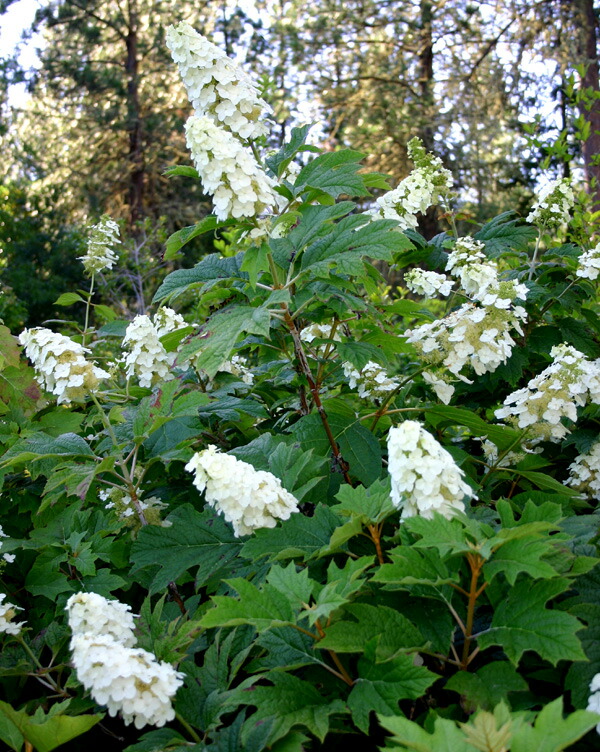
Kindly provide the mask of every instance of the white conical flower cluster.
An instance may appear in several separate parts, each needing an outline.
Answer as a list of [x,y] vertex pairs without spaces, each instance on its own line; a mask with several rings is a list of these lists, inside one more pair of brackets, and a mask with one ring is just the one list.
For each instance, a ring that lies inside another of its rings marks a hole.
[[78,259],[82,261],[85,270],[89,275],[93,275],[107,269],[111,269],[117,260],[117,256],[112,247],[113,246],[120,243],[119,236],[119,227],[116,222],[106,215],[103,215],[98,223],[92,226],[86,254]]
[[562,422],[562,418],[567,418],[572,421],[577,421],[577,406],[583,406],[589,401],[600,402],[600,361],[591,361],[574,348],[564,343],[552,348],[550,355],[554,362],[537,376],[530,380],[527,386],[512,393],[504,400],[504,406],[495,412],[496,418],[505,419],[520,428],[530,428],[528,440],[541,441],[539,440],[559,441],[570,432]]
[[0,634],[5,633],[14,636],[18,635],[26,622],[13,622],[16,612],[22,609],[9,602],[2,604],[7,595],[0,593]]
[[515,298],[526,300],[528,289],[524,284],[513,281],[500,281],[498,267],[494,262],[487,260],[483,252],[484,246],[482,242],[470,237],[464,237],[457,240],[453,250],[449,255],[446,270],[459,280],[462,288],[469,297],[485,306],[494,306],[500,308],[509,308]]
[[477,300],[481,300],[489,288],[498,285],[498,270],[496,264],[487,261],[483,252],[484,244],[470,237],[458,239],[453,250],[449,255],[446,270],[459,279],[460,283],[466,294]]
[[217,47],[195,31],[189,24],[182,22],[176,27],[170,26],[167,31],[167,44],[179,69],[195,112],[188,120],[185,127],[187,145],[206,192],[212,195],[216,216],[223,221],[228,218],[254,217],[265,209],[279,203],[273,182],[259,165],[255,157],[240,139],[255,139],[269,133],[259,117],[270,110],[246,74]]
[[388,435],[388,468],[391,478],[391,498],[393,505],[402,510],[402,519],[419,515],[429,519],[437,512],[448,518],[465,509],[463,501],[464,497],[473,497],[473,490],[463,479],[464,473],[456,464],[447,450],[416,421],[405,421],[398,426],[391,428]]
[[166,34],[166,42],[174,60],[177,64],[189,98],[197,116],[206,116],[211,118],[215,124],[230,131],[242,139],[255,139],[267,134],[269,129],[258,119],[264,114],[271,112],[271,108],[259,95],[258,91],[247,74],[218,47],[197,32],[188,23],[182,22],[175,26],[168,27]]
[[583,253],[578,260],[578,266],[576,272],[577,277],[586,278],[594,281],[600,273],[600,242],[593,248]]
[[415,169],[393,190],[386,193],[376,200],[376,205],[370,213],[376,218],[393,219],[397,221],[401,230],[417,227],[417,213],[425,213],[430,206],[448,193],[453,183],[453,178],[450,172],[443,167],[441,159],[426,152],[419,138],[413,138],[407,146],[409,158],[415,163]]
[[298,510],[298,500],[281,485],[281,481],[269,472],[256,470],[253,466],[230,455],[222,453],[212,444],[206,450],[196,453],[184,468],[188,471],[194,473],[194,484],[200,492],[204,491],[207,503],[221,513],[227,521],[231,522],[236,536],[249,534],[258,528],[274,528],[278,519],[285,520]]
[[185,128],[187,145],[206,191],[212,195],[216,216],[222,220],[232,217],[254,217],[265,209],[278,203],[278,198],[273,189],[274,183],[261,168],[252,154],[230,133],[218,127],[210,118],[193,116],[188,119]]
[[522,335],[521,323],[526,320],[526,312],[520,305],[509,309],[495,306],[481,307],[470,304],[465,304],[442,319],[405,332],[408,342],[414,344],[426,362],[436,366],[443,365],[451,372],[463,380],[468,381],[461,372],[467,366],[472,367],[478,376],[495,370],[510,357],[515,343],[509,332],[514,329]]
[[169,308],[161,308],[155,315],[153,321],[148,315],[139,315],[128,325],[123,342],[130,350],[124,360],[127,378],[138,377],[140,387],[150,387],[159,380],[167,381],[173,378],[171,370],[175,357],[175,353],[167,353],[159,338],[172,331],[182,328],[186,325],[182,317]]
[[139,730],[146,725],[162,726],[176,716],[171,701],[183,681],[184,674],[175,670],[172,665],[156,659],[154,655],[142,649],[133,647],[135,640],[132,629],[133,619],[128,607],[116,601],[108,600],[95,593],[78,593],[70,598],[66,605],[69,615],[69,624],[73,633],[70,645],[77,677],[98,704],[107,706],[110,715],[114,716],[120,712],[126,725],[133,723]]
[[412,270],[405,275],[405,283],[408,289],[414,293],[430,298],[437,295],[448,296],[452,290],[454,282],[444,275],[433,271],[428,271],[417,268]]
[[569,222],[570,214],[575,202],[575,198],[569,180],[564,178],[552,181],[541,189],[537,200],[526,220],[541,228],[550,229],[557,227],[564,222]]
[[600,501],[600,439],[593,444],[588,453],[577,456],[575,460],[569,467],[569,476],[566,483],[588,498]]
[[394,391],[399,385],[398,381],[388,376],[385,370],[378,364],[372,361],[368,361],[362,369],[358,370],[351,363],[347,362],[343,363],[343,372],[349,383],[351,389],[358,388],[358,393],[360,397],[365,399],[374,398],[376,399],[384,397],[390,392]]
[[43,388],[56,396],[58,404],[83,401],[87,393],[97,392],[100,380],[109,378],[110,374],[99,368],[91,361],[87,361],[85,355],[91,351],[66,336],[44,328],[25,329],[19,337],[19,341],[25,348],[25,352],[33,364],[37,376]]

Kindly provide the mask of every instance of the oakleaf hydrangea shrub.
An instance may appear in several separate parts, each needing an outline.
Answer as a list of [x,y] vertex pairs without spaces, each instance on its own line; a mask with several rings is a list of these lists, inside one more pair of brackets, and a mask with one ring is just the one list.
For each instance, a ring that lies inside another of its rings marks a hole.
[[[166,40],[191,100],[186,132],[192,164],[172,171],[196,178],[213,201],[214,213],[175,233],[166,244],[171,261],[192,237],[213,236],[216,251],[166,276],[150,311],[108,322],[96,302],[93,279],[115,265],[123,228],[106,216],[93,226],[84,263],[90,291],[65,291],[61,304],[81,307],[75,321],[13,333],[0,326],[0,537],[1,741],[11,749],[107,747],[130,750],[323,750],[328,749],[523,750],[597,750],[600,703],[598,504],[600,485],[600,321],[597,299],[599,252],[595,238],[576,246],[569,225],[584,221],[573,184],[548,180],[525,218],[510,211],[481,226],[461,227],[451,172],[415,138],[406,147],[415,169],[397,185],[365,171],[357,151],[322,151],[307,142],[309,126],[294,128],[280,150],[271,149],[271,110],[251,77],[209,40],[184,23],[166,30]],[[420,215],[438,210],[443,231],[432,239],[418,233]]]

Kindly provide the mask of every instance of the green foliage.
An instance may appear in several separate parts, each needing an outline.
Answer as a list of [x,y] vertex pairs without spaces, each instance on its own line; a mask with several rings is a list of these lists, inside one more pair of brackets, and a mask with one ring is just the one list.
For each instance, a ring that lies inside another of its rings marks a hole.
[[[498,282],[498,299],[467,303],[476,318],[484,305],[497,323],[507,310],[518,311],[523,325],[503,334],[495,327],[465,345],[460,327],[446,341],[473,350],[458,370],[450,362],[432,364],[439,342],[420,347],[413,331],[425,323],[431,332],[462,310],[457,299],[421,300],[402,283],[388,288],[381,269],[443,271],[457,238],[445,232],[428,242],[415,231],[400,232],[397,220],[374,218],[359,202],[386,188],[382,175],[363,172],[360,152],[339,150],[321,154],[305,144],[305,126],[265,162],[286,204],[278,215],[218,221],[213,214],[174,233],[166,242],[166,256],[173,260],[189,241],[221,231],[213,253],[164,277],[153,302],[178,306],[185,318],[161,311],[176,323],[132,347],[132,329],[84,289],[62,291],[56,305],[86,314],[73,337],[108,374],[83,389],[79,402],[57,404],[41,389],[8,328],[0,327],[0,478],[3,504],[0,575],[8,617],[27,624],[19,633],[2,635],[0,737],[8,747],[49,750],[81,735],[80,748],[95,741],[98,695],[73,664],[65,605],[71,594],[94,593],[126,603],[136,615],[136,645],[183,673],[183,686],[170,698],[176,717],[163,728],[128,737],[130,752],[189,749],[300,752],[354,744],[383,749],[495,752],[594,748],[586,735],[598,718],[587,710],[591,681],[598,673],[598,519],[594,487],[567,482],[585,460],[593,480],[597,434],[596,374],[600,332],[593,280],[576,277],[582,248],[546,236],[546,253],[535,256],[536,231],[507,211],[477,231]],[[587,355],[571,394],[557,380],[542,416],[499,420],[497,408],[549,365],[552,347],[565,342]],[[43,372],[32,348],[39,382],[81,377],[68,350],[50,353]],[[505,353],[491,364],[484,354],[504,336]],[[504,298],[517,281],[523,310]],[[432,449],[410,446],[411,427]],[[170,174],[196,179],[193,169],[175,169]],[[464,280],[458,297],[477,297]],[[471,358],[481,343],[482,360]]]

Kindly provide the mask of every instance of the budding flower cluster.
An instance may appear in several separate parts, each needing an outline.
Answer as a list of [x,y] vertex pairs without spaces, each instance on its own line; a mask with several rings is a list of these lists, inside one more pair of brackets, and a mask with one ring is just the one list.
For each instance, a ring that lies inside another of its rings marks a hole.
[[593,248],[583,253],[579,258],[578,263],[578,267],[576,271],[576,276],[583,278],[587,278],[594,281],[600,273],[600,242]]
[[248,366],[248,362],[245,357],[238,355],[233,355],[230,360],[225,362],[219,367],[219,371],[229,373],[241,379],[244,384],[251,385],[254,381],[254,375]]
[[455,513],[464,511],[463,497],[473,497],[473,490],[463,479],[464,473],[456,464],[447,450],[416,421],[405,421],[398,426],[391,428],[388,435],[388,468],[391,478],[391,498],[393,505],[402,510],[402,519],[420,515],[430,520],[436,512],[450,519]]
[[56,396],[58,404],[83,401],[86,394],[96,392],[99,388],[99,381],[110,377],[109,373],[99,368],[92,362],[86,360],[85,355],[91,351],[64,335],[58,334],[46,328],[24,329],[18,340],[25,348],[25,352],[33,364],[37,376],[43,388]]
[[175,353],[167,353],[159,338],[186,325],[182,317],[169,308],[161,308],[155,315],[153,321],[148,315],[138,315],[128,326],[122,343],[131,349],[124,361],[128,378],[137,376],[141,387],[150,387],[159,380],[171,380],[173,376],[171,370],[175,357]]
[[[13,554],[7,553],[3,553],[2,557],[6,563],[14,563],[16,556]],[[8,537],[0,524],[0,538],[4,538]],[[2,548],[2,544],[0,539],[0,548]]]
[[161,515],[169,506],[157,497],[137,498],[135,505],[131,496],[119,488],[113,488],[109,490],[101,490],[98,495],[100,499],[105,502],[105,509],[113,509],[118,519],[130,528],[137,529],[142,525],[140,518],[140,511],[144,517],[145,524],[163,527],[170,527],[173,523],[161,519]]
[[415,169],[393,190],[388,192],[376,200],[376,206],[370,213],[376,218],[393,219],[397,221],[401,230],[417,227],[416,213],[425,213],[429,206],[438,201],[440,196],[447,194],[452,186],[453,178],[450,172],[442,166],[442,160],[432,154],[428,154],[419,138],[413,138],[408,145],[408,155],[415,164]]
[[463,380],[468,381],[460,372],[467,366],[472,367],[477,375],[492,372],[510,356],[515,343],[509,332],[513,329],[522,334],[521,324],[526,318],[526,311],[520,305],[510,309],[491,306],[482,308],[469,303],[453,311],[444,318],[431,323],[426,323],[415,329],[406,331],[407,341],[415,345],[426,362],[436,366],[443,365],[451,372]]
[[315,339],[332,339],[335,341],[342,341],[337,331],[336,330],[332,338],[333,325],[329,324],[324,324],[314,323],[302,329],[300,336],[301,340],[310,344]]
[[571,210],[576,202],[569,180],[563,178],[551,182],[541,190],[537,201],[527,217],[527,221],[541,228],[552,229],[569,220]]
[[422,295],[428,298],[438,295],[445,296],[449,295],[453,286],[453,281],[444,275],[431,271],[423,270],[419,268],[415,268],[405,275],[405,282],[408,289],[416,294]]
[[205,190],[212,195],[216,215],[221,221],[231,217],[253,217],[265,209],[277,203],[277,196],[273,190],[274,183],[261,168],[252,154],[230,133],[220,128],[209,118],[192,116],[188,120],[185,127],[187,145]]
[[494,412],[497,418],[507,420],[520,428],[530,428],[530,440],[540,441],[545,440],[558,442],[570,432],[562,422],[562,418],[567,418],[573,422],[577,421],[577,406],[583,406],[589,401],[596,402],[600,401],[600,365],[598,361],[589,361],[581,352],[564,343],[552,348],[550,355],[554,362],[537,376],[530,380],[527,386],[512,393],[504,401],[504,406]]
[[177,64],[189,98],[197,116],[207,116],[217,125],[244,139],[255,139],[268,133],[268,128],[258,120],[263,114],[271,111],[270,107],[259,95],[258,91],[247,74],[242,70],[219,48],[197,32],[188,23],[182,22],[175,26],[168,27],[166,34],[166,42],[173,59]]
[[385,397],[388,393],[394,391],[399,385],[398,381],[389,377],[384,369],[378,364],[370,360],[362,369],[358,370],[349,362],[343,363],[343,368],[344,374],[348,380],[350,388],[354,389],[358,387],[358,393],[361,398],[368,399],[377,399]]
[[569,467],[569,477],[565,483],[574,488],[580,493],[591,499],[600,500],[600,441],[596,441],[591,447],[589,452],[578,456],[575,460]]
[[205,492],[206,502],[224,516],[227,521],[231,522],[236,536],[249,534],[258,529],[275,527],[278,519],[285,520],[293,513],[298,511],[298,503],[294,496],[281,486],[281,481],[269,472],[256,470],[253,466],[234,457],[220,452],[215,446],[211,445],[205,450],[196,453],[184,468],[188,471],[194,473],[194,484],[200,492]]
[[106,269],[111,269],[117,260],[117,256],[112,247],[120,242],[119,237],[119,228],[116,222],[106,215],[103,215],[98,223],[91,227],[91,233],[88,243],[87,253],[78,259],[82,261],[85,270],[90,276],[100,272]]
[[114,716],[120,711],[126,726],[133,722],[138,730],[148,724],[161,727],[176,716],[170,701],[183,682],[184,674],[175,670],[170,664],[157,660],[153,654],[134,646],[133,617],[128,606],[93,593],[77,593],[69,598],[66,608],[68,612],[69,624],[73,634],[70,644],[75,669],[79,680],[98,704],[107,706],[110,715]]
[[20,632],[25,622],[16,623],[12,621],[16,614],[17,610],[23,610],[13,604],[8,602],[3,604],[6,595],[0,592],[0,633],[5,633],[16,637]]

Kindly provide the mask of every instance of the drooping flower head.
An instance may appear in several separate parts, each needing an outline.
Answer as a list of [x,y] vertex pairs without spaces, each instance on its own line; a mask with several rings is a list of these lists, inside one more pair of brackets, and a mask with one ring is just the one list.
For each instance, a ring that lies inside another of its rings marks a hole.
[[25,352],[34,365],[36,375],[44,389],[57,396],[57,404],[83,401],[86,394],[96,392],[99,388],[101,379],[109,378],[110,374],[99,368],[91,361],[87,361],[85,355],[91,351],[66,336],[55,333],[45,328],[24,329],[18,340],[25,348]]
[[205,116],[199,117],[192,116],[188,120],[185,127],[187,145],[206,192],[212,195],[216,216],[222,220],[229,218],[254,217],[267,208],[277,204],[278,198],[273,189],[274,183],[261,168],[252,154],[230,133],[215,125],[211,119]]
[[133,723],[138,730],[147,725],[162,726],[175,718],[175,712],[170,702],[183,682],[184,674],[175,670],[171,664],[157,660],[153,654],[139,648],[128,647],[107,634],[75,633],[70,644],[74,666],[79,680],[98,704],[107,706],[110,715],[115,716],[120,712],[126,725]]
[[79,680],[98,704],[107,706],[110,715],[114,716],[120,712],[126,725],[133,723],[139,729],[148,724],[161,727],[176,716],[170,701],[183,681],[184,674],[175,670],[170,664],[157,660],[153,654],[135,647],[134,622],[129,606],[118,601],[106,599],[98,594],[80,592],[70,597],[66,606],[72,637],[70,644],[74,666]]
[[205,450],[196,453],[184,468],[188,471],[194,473],[194,484],[200,492],[205,491],[206,502],[224,516],[227,521],[231,522],[236,536],[249,534],[257,529],[265,527],[270,528],[275,527],[278,519],[285,520],[293,513],[298,511],[298,500],[282,486],[280,480],[269,472],[256,470],[253,466],[230,455],[221,452],[212,444]]
[[527,217],[527,221],[541,228],[552,229],[570,220],[570,213],[576,201],[568,178],[553,180],[541,189],[537,200],[534,204],[532,210]]
[[139,315],[128,325],[123,342],[130,350],[124,361],[128,378],[137,377],[141,387],[150,387],[160,380],[172,380],[171,368],[175,359],[175,353],[167,353],[159,338],[168,333],[187,326],[182,317],[169,308],[163,307],[155,315],[153,321],[148,315]]
[[464,473],[456,464],[448,451],[416,421],[405,421],[398,426],[391,428],[388,435],[388,468],[392,481],[391,496],[392,503],[402,511],[402,519],[419,515],[429,519],[437,512],[448,518],[465,509],[463,501],[464,497],[473,497],[473,490],[463,479]]
[[120,243],[119,236],[119,226],[108,215],[103,215],[98,223],[92,226],[86,254],[78,259],[82,261],[85,270],[90,276],[100,272],[106,269],[111,269],[117,260],[117,256],[114,250],[113,246]]
[[506,420],[520,428],[530,427],[528,440],[538,440],[559,441],[570,432],[562,422],[562,418],[567,418],[572,421],[577,421],[577,406],[583,406],[589,401],[598,402],[600,398],[600,366],[597,361],[590,361],[581,352],[564,343],[552,348],[550,354],[554,362],[537,376],[530,380],[527,386],[512,393],[504,401],[504,406],[495,412],[497,418]]
[[7,602],[3,604],[6,595],[0,592],[0,633],[5,633],[14,636],[18,635],[26,622],[14,622],[13,620],[18,610],[23,610],[11,603]]
[[166,42],[174,60],[177,64],[191,103],[197,116],[207,116],[218,126],[243,139],[255,139],[268,133],[267,126],[259,120],[265,113],[270,113],[271,109],[263,99],[247,74],[218,47],[197,32],[188,23],[182,22],[175,26],[167,27]]

